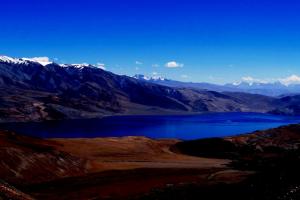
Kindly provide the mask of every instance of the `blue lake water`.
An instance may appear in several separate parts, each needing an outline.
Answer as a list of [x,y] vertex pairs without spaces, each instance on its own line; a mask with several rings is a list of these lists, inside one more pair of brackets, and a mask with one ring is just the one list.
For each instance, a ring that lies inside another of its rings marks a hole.
[[253,113],[208,113],[210,114],[190,115],[166,116],[117,116],[107,117],[100,119],[71,120],[57,121],[53,121],[38,123],[12,123],[0,124],[0,128],[15,131],[22,134],[46,138],[83,138],[106,137],[135,136],[144,136],[152,138],[176,138],[185,140],[203,138],[228,136],[251,132],[257,130],[267,129],[295,123],[300,123],[300,117],[295,117],[274,115]]

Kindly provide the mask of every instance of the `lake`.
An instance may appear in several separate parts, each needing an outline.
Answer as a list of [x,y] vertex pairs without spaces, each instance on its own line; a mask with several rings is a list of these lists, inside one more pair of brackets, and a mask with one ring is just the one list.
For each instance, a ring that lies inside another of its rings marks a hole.
[[209,113],[207,114],[194,115],[158,116],[115,116],[98,119],[71,120],[55,121],[42,122],[36,123],[32,122],[28,123],[10,123],[0,124],[0,128],[15,131],[22,134],[44,138],[83,138],[106,137],[135,136],[144,136],[152,138],[175,138],[187,140],[192,139],[215,137],[220,137],[234,135],[251,132],[257,130],[267,129],[294,123],[300,123],[300,117],[296,117],[275,115],[254,113]]

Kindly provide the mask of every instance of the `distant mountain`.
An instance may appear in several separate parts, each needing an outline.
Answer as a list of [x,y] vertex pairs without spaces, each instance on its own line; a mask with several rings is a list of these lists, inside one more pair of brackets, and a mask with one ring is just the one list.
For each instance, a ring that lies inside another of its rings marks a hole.
[[226,84],[225,87],[232,89],[239,90],[245,92],[256,94],[262,94],[272,96],[290,95],[293,94],[300,94],[300,84],[297,84],[285,85],[280,82],[268,83],[261,83],[253,82],[255,83],[243,82],[239,82],[241,83]]
[[149,77],[142,75],[135,75],[134,78],[145,81],[171,87],[186,88],[190,88],[204,90],[210,90],[220,92],[242,92],[254,94],[258,94],[270,96],[275,96],[300,94],[300,84],[285,85],[279,82],[269,83],[258,83],[254,82],[254,83],[245,82],[233,83],[222,85],[207,83],[203,82],[199,83],[189,82],[184,82],[167,79],[160,77]]
[[171,87],[184,88],[188,88],[204,90],[221,91],[237,91],[235,90],[230,90],[230,88],[227,89],[229,90],[224,90],[225,87],[221,85],[207,83],[201,82],[203,83],[185,82],[184,82],[168,79],[159,76],[155,76],[149,77],[144,75],[138,74],[136,75],[134,75],[133,78],[143,81],[145,81],[157,84]]
[[214,91],[201,90],[193,88],[179,88],[164,86],[147,81],[125,76],[117,75],[88,64],[57,64],[52,62],[46,63],[42,63],[29,59],[18,59],[2,56],[0,59],[0,121],[31,121],[64,119],[101,117],[106,115],[123,114],[165,114],[170,113],[175,114],[207,112],[276,112],[284,113],[284,108],[289,107],[288,114],[294,114],[298,111],[296,106],[288,107],[294,105],[295,101],[284,101],[282,104],[280,99],[258,95],[242,93],[222,93]]

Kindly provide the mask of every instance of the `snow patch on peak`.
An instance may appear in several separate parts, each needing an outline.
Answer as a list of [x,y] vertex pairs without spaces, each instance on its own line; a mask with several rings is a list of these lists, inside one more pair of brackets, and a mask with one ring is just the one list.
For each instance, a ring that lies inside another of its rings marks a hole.
[[17,58],[14,58],[6,56],[2,55],[4,56],[0,56],[0,61],[8,63],[17,64],[26,64],[27,62],[25,60]]
[[132,77],[139,80],[145,80],[149,81],[151,78],[147,76],[141,74],[137,74]]
[[38,63],[44,66],[49,65],[47,64],[52,64],[53,62],[52,63],[48,57],[34,57],[32,58],[22,58],[22,60],[34,62]]
[[292,75],[288,77],[280,79],[279,82],[284,85],[287,86],[295,84],[300,84],[300,77],[294,74],[295,75]]
[[160,81],[158,80],[163,81],[166,79],[164,77],[158,76],[152,76],[151,79],[152,80]]
[[139,80],[154,81],[164,81],[165,79],[166,78],[157,75],[151,76],[153,77],[143,75],[141,74],[137,74],[132,77]]
[[242,77],[242,80],[240,81],[235,82],[231,84],[226,84],[228,85],[232,85],[237,87],[240,86],[251,86],[255,87],[260,86],[269,86],[273,85],[278,87],[279,86],[283,87],[287,87],[295,85],[300,85],[300,76],[294,74],[284,78],[268,79],[262,79],[254,78],[249,76],[245,77]]
[[65,68],[70,67],[71,67],[79,69],[82,69],[86,67],[93,67],[93,66],[87,63],[83,63],[81,64],[60,64],[61,67],[67,67]]
[[105,69],[105,65],[101,63],[97,63],[97,65],[92,65],[87,63],[73,64],[58,64],[50,61],[49,57],[39,57],[25,58],[27,57],[21,58],[13,58],[8,56],[2,55],[0,55],[0,62],[3,62],[11,64],[20,64],[29,65],[33,63],[39,64],[43,66],[46,66],[50,64],[55,64],[65,68],[71,68],[82,69],[86,67],[91,67]]
[[238,86],[242,84],[242,82],[240,81],[236,82],[233,82],[232,85],[234,86]]
[[44,66],[45,66],[52,63],[53,62],[50,62],[48,57],[42,57],[26,58],[14,58],[7,56],[3,56],[5,55],[1,56],[0,57],[0,61],[13,64],[24,64],[28,65],[31,62],[38,63]]
[[71,64],[71,66],[73,66],[77,68],[80,68],[92,66],[91,65],[87,63],[83,63],[81,64]]

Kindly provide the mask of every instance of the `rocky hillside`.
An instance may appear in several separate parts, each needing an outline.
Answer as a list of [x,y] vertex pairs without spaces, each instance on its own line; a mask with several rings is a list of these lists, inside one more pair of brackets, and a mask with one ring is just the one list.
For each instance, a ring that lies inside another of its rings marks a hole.
[[1,180],[0,181],[0,199],[3,200],[33,200],[35,199],[26,194],[20,191],[14,187]]
[[60,151],[55,150],[52,146],[56,144],[51,142],[39,139],[32,138],[15,134],[15,133],[4,131],[0,131],[0,156],[1,160],[0,165],[0,178],[8,183],[18,187],[28,184],[38,183],[55,179],[72,176],[78,176],[84,174],[85,168],[85,161]]
[[297,155],[297,160],[300,150],[300,124],[284,126],[277,128],[250,133],[231,137],[219,138],[214,138],[195,140],[191,141],[181,142],[175,145],[174,149],[183,153],[195,156],[213,157],[249,160],[253,161],[258,162],[259,159],[264,159],[264,160],[276,158],[287,158],[292,155],[294,156]]
[[[225,195],[221,198],[219,197],[215,199],[245,199],[287,200],[300,198],[300,175],[299,171],[300,163],[300,125],[294,125],[284,126],[277,128],[245,134],[237,136],[222,138],[215,138],[199,140],[179,142],[173,146],[173,151],[184,153],[189,155],[212,158],[224,158],[232,160],[230,165],[233,169],[240,170],[250,170],[256,173],[243,182],[230,189],[230,187],[225,189],[223,184],[222,189],[215,192],[221,192],[223,188],[226,192],[232,190],[228,196]],[[200,194],[194,191],[193,198]],[[239,192],[241,195],[237,195]]]

